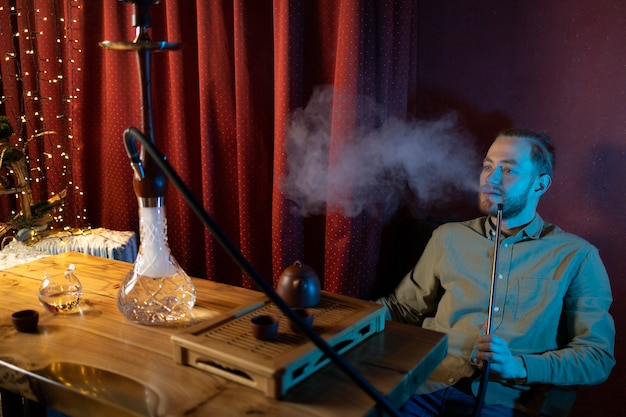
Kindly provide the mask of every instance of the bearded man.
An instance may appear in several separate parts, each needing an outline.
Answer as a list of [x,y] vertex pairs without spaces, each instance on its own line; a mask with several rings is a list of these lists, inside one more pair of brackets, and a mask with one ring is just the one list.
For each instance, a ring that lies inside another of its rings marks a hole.
[[[448,337],[448,354],[422,387],[399,410],[406,416],[471,416],[475,407],[484,361],[489,361],[489,377],[481,413],[483,417],[566,416],[574,401],[577,386],[603,383],[607,379],[615,363],[614,354],[615,326],[609,313],[612,297],[608,276],[596,248],[586,241],[543,220],[537,212],[538,203],[553,181],[554,149],[548,136],[523,129],[510,129],[499,133],[484,158],[480,177],[479,208],[486,216],[465,222],[444,224],[435,230],[416,266],[404,278],[391,294],[378,300],[387,307],[387,318],[446,333]],[[488,313],[495,242],[499,216],[501,234],[491,318]],[[484,330],[489,317],[493,328],[487,335]]]

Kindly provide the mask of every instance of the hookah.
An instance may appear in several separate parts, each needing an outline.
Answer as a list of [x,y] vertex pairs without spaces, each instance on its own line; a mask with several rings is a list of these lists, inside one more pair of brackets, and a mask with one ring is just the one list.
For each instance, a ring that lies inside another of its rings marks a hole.
[[[273,288],[254,268],[205,210],[156,146],[152,126],[152,116],[150,106],[150,58],[153,51],[179,49],[179,44],[164,42],[154,42],[149,39],[147,29],[150,25],[149,6],[161,0],[119,0],[134,5],[133,24],[137,29],[136,39],[132,42],[118,42],[104,41],[99,44],[105,49],[129,51],[137,51],[143,98],[143,132],[134,127],[128,127],[124,133],[124,144],[134,172],[133,185],[139,205],[141,243],[139,253],[132,270],[126,276],[118,294],[118,308],[127,318],[142,324],[166,324],[170,322],[183,320],[189,317],[196,298],[194,286],[187,274],[180,268],[170,253],[167,243],[163,202],[167,178],[172,182],[192,209],[212,235],[232,259],[270,300],[334,363],[356,384],[381,407],[380,411],[395,417],[400,417],[399,410],[348,362],[298,316]],[[137,148],[136,141],[142,145],[140,153]]]
[[[140,154],[135,151],[131,163],[134,172],[133,181],[133,188],[137,198],[139,210],[140,248],[132,268],[125,277],[118,293],[117,307],[125,317],[140,324],[160,325],[189,320],[196,300],[195,288],[190,278],[180,266],[170,252],[167,236],[167,223],[165,207],[165,196],[167,189],[167,180],[162,170],[149,158],[145,158],[143,147]],[[132,24],[136,29],[136,38],[131,42],[104,41],[99,44],[106,50],[129,51],[136,51],[141,86],[142,102],[142,126],[143,134],[152,144],[156,143],[154,134],[151,101],[151,61],[153,52],[175,50],[180,48],[181,44],[162,41],[156,42],[151,40],[148,31],[151,25],[149,9],[152,4],[158,4],[161,0],[119,0],[125,3],[132,3],[133,9]],[[126,148],[133,147],[132,136],[128,129],[124,134],[124,141]],[[133,128],[132,132],[139,132]]]

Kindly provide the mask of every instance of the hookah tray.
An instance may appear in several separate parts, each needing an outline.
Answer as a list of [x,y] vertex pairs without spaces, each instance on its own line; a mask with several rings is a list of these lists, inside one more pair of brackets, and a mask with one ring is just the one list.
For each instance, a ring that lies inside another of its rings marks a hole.
[[[173,336],[175,362],[198,368],[261,391],[266,395],[275,398],[280,398],[292,387],[328,364],[331,360],[320,349],[303,334],[289,330],[288,319],[274,303],[265,298],[262,302],[244,305],[225,314],[193,326]],[[384,330],[385,322],[384,307],[376,303],[343,296],[322,291],[320,304],[309,308],[314,313],[313,328],[337,353],[342,354],[374,334]],[[250,319],[258,315],[272,315],[279,318],[279,327],[276,337],[270,341],[257,340],[251,333]]]

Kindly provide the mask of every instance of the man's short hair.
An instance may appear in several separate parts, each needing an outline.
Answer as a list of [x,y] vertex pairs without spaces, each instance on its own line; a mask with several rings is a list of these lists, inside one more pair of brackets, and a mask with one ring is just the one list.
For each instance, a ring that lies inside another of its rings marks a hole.
[[555,149],[548,134],[544,132],[538,133],[526,129],[514,128],[509,128],[500,132],[500,136],[514,137],[527,139],[530,143],[531,147],[531,159],[538,174],[546,174],[553,178],[553,174],[555,163]]

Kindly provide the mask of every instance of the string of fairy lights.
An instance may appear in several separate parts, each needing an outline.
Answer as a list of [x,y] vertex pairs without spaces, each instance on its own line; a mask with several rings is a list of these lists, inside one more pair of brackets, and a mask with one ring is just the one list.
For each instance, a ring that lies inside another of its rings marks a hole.
[[[80,90],[82,49],[80,43],[80,21],[83,11],[83,0],[4,0],[4,4],[0,4],[0,22],[1,50],[4,54],[1,77],[3,86],[0,107],[13,125],[15,135],[10,138],[13,145],[24,153],[34,201],[48,201],[56,196],[64,202],[56,206],[52,215],[55,221],[48,226],[67,229],[84,227],[88,224],[82,189],[74,180],[72,160],[81,150],[74,136],[73,122],[81,92]],[[11,213],[0,213],[0,221],[19,215],[19,203]]]

